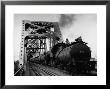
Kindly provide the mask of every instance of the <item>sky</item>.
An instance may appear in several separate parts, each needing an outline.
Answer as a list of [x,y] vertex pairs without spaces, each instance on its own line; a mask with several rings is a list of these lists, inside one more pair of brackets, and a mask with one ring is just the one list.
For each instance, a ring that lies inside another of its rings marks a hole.
[[87,45],[91,48],[92,54],[91,52],[92,56],[93,57],[97,59],[97,15],[95,14],[15,14],[14,17],[14,61],[19,60],[20,48],[21,37],[22,27],[22,20],[38,21],[42,21],[57,22],[59,23],[59,25],[63,38],[64,42],[67,37],[71,43],[72,42],[77,38],[80,36],[81,36],[83,40],[87,43],[88,43]]

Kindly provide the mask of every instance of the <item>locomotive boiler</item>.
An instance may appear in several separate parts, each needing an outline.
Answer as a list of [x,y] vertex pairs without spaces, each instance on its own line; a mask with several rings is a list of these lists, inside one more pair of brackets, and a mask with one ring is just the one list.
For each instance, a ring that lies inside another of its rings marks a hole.
[[76,41],[69,44],[63,43],[59,43],[54,46],[53,47],[51,51],[53,55],[53,58],[54,56],[55,60],[59,60],[64,61],[67,62],[65,61],[70,62],[79,62],[84,61],[82,62],[90,61],[91,55],[91,51],[89,47],[88,48],[87,43],[83,42],[81,38],[77,38]]
[[77,68],[78,71],[85,70],[87,70],[88,67],[87,64],[90,60],[91,56],[91,51],[89,47],[88,48],[87,43],[83,42],[81,38],[81,37],[80,37],[75,40],[76,41],[69,44],[63,43],[59,43],[54,46],[53,47],[51,51],[53,55],[53,60],[54,64],[53,62],[54,66],[55,66],[65,70],[70,70],[70,71],[74,70],[74,72]]

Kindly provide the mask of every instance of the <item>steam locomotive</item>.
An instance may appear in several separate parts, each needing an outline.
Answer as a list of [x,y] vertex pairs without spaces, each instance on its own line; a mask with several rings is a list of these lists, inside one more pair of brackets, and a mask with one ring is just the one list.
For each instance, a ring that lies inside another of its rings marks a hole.
[[80,74],[78,75],[83,74],[89,74],[91,70],[93,70],[95,66],[95,63],[92,63],[92,68],[90,63],[91,55],[91,51],[89,47],[88,48],[87,43],[83,42],[81,37],[80,37],[76,39],[75,38],[75,42],[69,43],[59,43],[53,46],[53,47],[50,52],[45,53],[34,59],[34,62],[44,65],[56,68],[67,71],[69,74],[73,75],[77,74],[76,75]]

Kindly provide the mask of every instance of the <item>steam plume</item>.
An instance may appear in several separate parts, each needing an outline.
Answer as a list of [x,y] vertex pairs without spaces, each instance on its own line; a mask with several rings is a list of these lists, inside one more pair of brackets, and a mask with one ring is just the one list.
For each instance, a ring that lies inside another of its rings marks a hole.
[[60,16],[59,23],[60,27],[65,28],[66,27],[70,27],[73,23],[74,19],[74,15],[72,14],[61,14]]

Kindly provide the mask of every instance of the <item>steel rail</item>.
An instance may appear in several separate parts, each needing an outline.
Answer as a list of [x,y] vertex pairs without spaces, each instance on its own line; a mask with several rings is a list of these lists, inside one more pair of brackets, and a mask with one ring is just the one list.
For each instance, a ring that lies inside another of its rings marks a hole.
[[[53,72],[52,72],[47,69],[43,67],[43,69],[41,66],[34,63],[35,66],[40,69],[41,72],[44,72],[49,75],[54,76],[61,76],[57,74]],[[44,71],[44,69],[45,69],[45,70]]]

